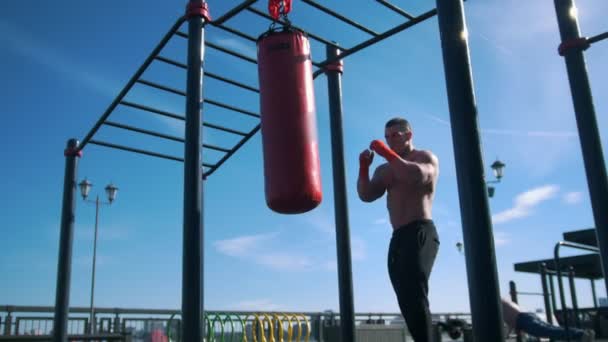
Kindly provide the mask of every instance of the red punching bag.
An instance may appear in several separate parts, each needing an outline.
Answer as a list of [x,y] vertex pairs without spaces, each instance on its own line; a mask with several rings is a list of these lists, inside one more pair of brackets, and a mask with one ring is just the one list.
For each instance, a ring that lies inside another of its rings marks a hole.
[[279,32],[270,31],[261,36],[257,42],[261,113],[261,129],[264,157],[265,194],[268,207],[276,212],[288,214],[303,213],[314,209],[322,201],[322,188],[320,174],[312,68],[309,42],[304,33],[290,28],[286,28]]

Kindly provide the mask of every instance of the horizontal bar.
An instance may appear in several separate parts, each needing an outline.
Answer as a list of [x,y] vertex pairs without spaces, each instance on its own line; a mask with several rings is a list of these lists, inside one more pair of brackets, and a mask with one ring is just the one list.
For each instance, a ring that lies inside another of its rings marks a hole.
[[211,168],[211,169],[204,173],[203,177],[205,178],[211,175],[216,170],[231,156],[242,146],[254,135],[259,131],[261,125],[259,124],[251,131],[240,141],[235,145],[233,149],[222,157],[215,165],[215,167]]
[[188,39],[188,34],[184,33],[180,31],[178,31],[174,34],[182,38]]
[[181,68],[187,70],[187,65],[183,63],[178,62],[162,56],[156,56],[155,59]]
[[78,148],[79,151],[82,150],[91,139],[101,126],[104,121],[109,117],[112,112],[128,92],[154,59],[164,47],[166,44],[183,23],[186,19],[186,17],[180,17],[166,34],[140,67],[131,78],[119,94],[113,101],[99,119],[82,141]]
[[214,21],[211,22],[212,25],[220,25],[225,22],[229,19],[238,14],[244,9],[254,4],[257,0],[247,0],[242,3],[223,15],[219,18]]
[[342,51],[339,56],[324,61],[320,63],[320,67],[323,67],[329,64],[333,63],[357,52],[376,43],[392,36],[395,34],[433,17],[437,14],[437,10],[433,9],[419,16],[414,19],[397,26],[383,33],[376,37],[372,38],[357,45],[349,49]]
[[[127,106],[157,114],[176,119],[183,121],[185,121],[185,117],[175,114],[159,110],[149,107],[129,102],[125,101],[122,101],[121,104]],[[204,122],[203,126],[242,136],[246,136],[248,134],[239,131]],[[251,113],[248,115],[255,114],[256,113]]]
[[213,145],[205,144],[201,145],[205,148],[206,148],[222,152],[228,153],[232,150],[224,148]]
[[[291,27],[304,32],[311,38],[327,45],[333,46],[337,48],[340,48],[336,43],[319,36],[315,35],[300,28],[294,25],[291,25]],[[270,21],[274,21],[274,19],[267,14],[254,8],[249,7],[251,8],[247,8],[248,11],[265,18]],[[276,21],[282,24],[285,25],[288,24],[284,21],[280,20]]]
[[604,33],[588,38],[587,40],[589,44],[592,44],[602,40],[608,38],[608,32],[604,32]]
[[152,131],[139,128],[119,123],[112,122],[107,120],[104,124],[110,126],[127,130],[148,135],[157,137],[178,142],[184,143],[186,139]]
[[311,6],[316,8],[321,11],[338,19],[356,28],[373,36],[378,36],[378,33],[362,25],[357,23],[350,19],[315,2],[311,0],[303,0],[301,1]]
[[220,107],[227,109],[247,115],[258,118],[260,118],[260,115],[256,113],[243,109],[225,104],[217,101],[206,99],[204,99],[203,102]]
[[211,23],[212,25],[218,28],[233,34],[250,41],[255,43],[256,41],[257,43],[257,38],[248,35],[242,32],[232,28],[221,25],[216,25],[215,23]]
[[91,140],[90,139],[90,143],[93,144],[121,150],[132,152],[145,155],[166,159],[183,162],[185,160],[182,158],[172,156],[144,150],[115,144],[110,143],[101,141]]
[[544,296],[544,294],[539,292],[517,292],[518,295],[529,295]]
[[248,134],[235,130],[231,129],[216,125],[207,123],[203,123],[203,126],[226,132],[235,134],[238,135],[245,136]]
[[[242,32],[232,28],[221,25],[215,25],[211,23],[213,27],[214,26],[218,28],[236,35],[240,37],[253,42],[257,42],[257,39]],[[180,37],[188,39],[188,34],[182,32],[178,32],[177,35]]]
[[415,17],[412,15],[406,12],[400,8],[389,2],[384,0],[375,0],[379,3],[390,9],[399,14],[411,20],[413,20]]
[[[204,75],[239,87],[259,93],[259,90],[256,88],[236,81],[220,76],[216,74],[204,71]],[[167,58],[160,56],[159,55],[156,59],[163,62],[182,68],[187,70],[187,65]]]
[[120,104],[126,106],[157,114],[168,117],[180,120],[185,121],[185,117],[165,111],[164,111],[147,106],[142,105],[127,101],[121,101]]
[[205,71],[204,74],[206,76],[237,86],[242,88],[248,90],[258,93],[261,92],[257,88],[238,82],[218,75],[210,72]]
[[[147,130],[118,123],[107,121],[103,124],[110,126],[128,130],[149,135],[158,137],[170,140],[184,143],[185,139],[156,132]],[[230,149],[225,148],[207,144],[201,145],[206,148],[226,153],[230,152]]]
[[244,60],[250,62],[254,64],[257,64],[257,60],[253,58],[246,56],[242,54],[210,42],[205,42],[205,45],[209,47],[225,53]]
[[175,94],[183,96],[187,96],[186,92],[178,90],[165,86],[149,81],[141,79],[140,79],[136,82],[142,84],[143,84],[154,88],[165,91]]

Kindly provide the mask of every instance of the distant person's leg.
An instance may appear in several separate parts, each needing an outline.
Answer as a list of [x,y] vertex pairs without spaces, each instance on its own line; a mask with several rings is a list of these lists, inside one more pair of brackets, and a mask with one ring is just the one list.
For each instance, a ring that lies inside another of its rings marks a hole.
[[573,339],[579,340],[585,334],[583,330],[573,328],[569,328],[568,334],[565,329],[561,327],[551,325],[543,321],[533,314],[529,313],[521,313],[517,319],[517,326],[516,328],[525,332],[530,335],[537,337],[541,337],[555,339],[567,339],[569,335]]

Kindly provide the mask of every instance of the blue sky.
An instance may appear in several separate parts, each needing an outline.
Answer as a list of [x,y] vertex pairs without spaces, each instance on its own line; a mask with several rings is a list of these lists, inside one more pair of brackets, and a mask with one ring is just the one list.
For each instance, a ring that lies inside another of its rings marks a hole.
[[[54,305],[64,161],[63,150],[68,138],[82,139],[184,9],[185,1],[37,2],[33,4],[10,0],[0,3],[1,147],[4,162],[0,172],[5,194],[0,200],[1,231],[0,248],[0,304]],[[506,163],[505,176],[490,203],[494,224],[498,270],[502,294],[507,294],[509,280],[515,280],[523,291],[541,290],[537,276],[513,272],[513,263],[549,257],[562,232],[594,226],[564,61],[556,52],[560,40],[553,5],[551,1],[469,1],[466,6],[471,55],[486,171],[497,156]],[[454,248],[462,236],[451,134],[437,22],[432,19],[346,59],[343,81],[344,132],[356,311],[398,311],[386,270],[386,251],[391,232],[383,199],[367,205],[356,197],[358,154],[372,139],[382,138],[384,121],[398,114],[412,121],[415,146],[431,150],[439,157],[441,170],[433,212],[442,242],[431,280],[430,297],[433,312],[469,311],[464,256]],[[315,311],[338,308],[331,153],[326,80],[323,75],[315,81],[315,90],[324,199],[320,206],[307,214],[288,216],[273,213],[265,206],[261,141],[259,133],[205,183],[205,306],[212,310],[282,310]],[[115,204],[101,209],[95,303],[105,307],[180,308],[181,298],[181,262],[183,171],[181,163],[88,145],[79,164],[78,179],[86,177],[96,185],[91,195],[103,194],[103,187],[111,181],[121,189]],[[95,208],[78,199],[75,231],[70,305],[88,306]],[[369,37],[317,12],[296,0],[291,18],[295,24],[349,47]],[[586,57],[600,130],[608,126],[607,43],[598,43],[586,52]],[[380,32],[400,23],[403,19],[372,1],[345,2],[334,0],[323,3]],[[256,66],[206,48],[206,69],[256,86]],[[110,120],[182,137],[184,124],[126,108],[117,109]],[[96,137],[100,139],[174,155],[183,154],[181,144],[151,139],[104,126]],[[246,91],[204,79],[205,96],[258,112],[258,98]],[[608,3],[602,0],[578,0],[581,33],[590,36],[606,31],[605,19]],[[184,113],[184,100],[136,85],[126,98],[177,113]],[[204,120],[243,130],[253,129],[257,120],[206,105]],[[143,78],[184,90],[185,72],[155,62]],[[206,39],[255,57],[255,44],[210,27]],[[257,37],[269,24],[248,13],[228,23]],[[413,2],[400,0],[393,3],[417,15],[434,7],[434,1],[424,0]],[[175,37],[162,54],[185,62],[185,40]],[[204,129],[205,142],[227,147],[235,139]],[[240,2],[209,0],[214,18]],[[589,283],[578,282],[579,304],[590,305]],[[313,60],[324,60],[325,49],[313,41]],[[540,297],[521,301],[528,308],[542,307]],[[204,161],[213,162],[221,156],[208,152]],[[605,296],[603,282],[598,282],[598,295]],[[601,131],[605,151],[608,139]]]

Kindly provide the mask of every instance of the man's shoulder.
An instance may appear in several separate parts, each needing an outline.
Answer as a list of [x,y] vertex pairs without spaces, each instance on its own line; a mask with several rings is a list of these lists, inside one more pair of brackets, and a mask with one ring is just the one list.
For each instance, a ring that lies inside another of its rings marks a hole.
[[381,164],[375,169],[379,172],[381,172],[389,169],[389,163],[387,162],[385,162]]
[[413,159],[417,161],[434,163],[434,164],[438,163],[438,159],[432,151],[428,150],[414,150],[414,154]]

